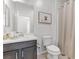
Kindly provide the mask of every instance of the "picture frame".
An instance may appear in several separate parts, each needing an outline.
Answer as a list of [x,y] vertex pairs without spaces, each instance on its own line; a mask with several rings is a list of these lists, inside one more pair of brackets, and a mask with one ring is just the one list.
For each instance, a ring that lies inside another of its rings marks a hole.
[[38,13],[38,23],[47,24],[52,24],[52,14],[51,13],[39,12]]

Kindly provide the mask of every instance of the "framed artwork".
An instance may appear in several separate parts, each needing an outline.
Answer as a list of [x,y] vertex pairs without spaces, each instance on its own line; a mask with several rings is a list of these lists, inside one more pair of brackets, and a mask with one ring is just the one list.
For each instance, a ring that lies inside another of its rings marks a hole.
[[49,13],[42,12],[38,12],[38,23],[48,24],[52,24],[52,15]]

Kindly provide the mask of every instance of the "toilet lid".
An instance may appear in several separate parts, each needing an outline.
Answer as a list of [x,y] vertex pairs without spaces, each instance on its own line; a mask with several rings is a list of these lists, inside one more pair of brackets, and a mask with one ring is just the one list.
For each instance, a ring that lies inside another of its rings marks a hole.
[[51,45],[47,47],[47,49],[53,52],[59,52],[60,51],[59,48],[53,45]]

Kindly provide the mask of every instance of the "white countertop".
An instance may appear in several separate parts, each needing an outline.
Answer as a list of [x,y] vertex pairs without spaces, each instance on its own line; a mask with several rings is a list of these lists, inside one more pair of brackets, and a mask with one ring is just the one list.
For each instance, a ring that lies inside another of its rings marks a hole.
[[36,39],[38,38],[33,35],[27,35],[24,37],[20,37],[13,39],[11,39],[3,40],[3,44],[8,44],[12,43],[21,42],[33,40],[38,40]]

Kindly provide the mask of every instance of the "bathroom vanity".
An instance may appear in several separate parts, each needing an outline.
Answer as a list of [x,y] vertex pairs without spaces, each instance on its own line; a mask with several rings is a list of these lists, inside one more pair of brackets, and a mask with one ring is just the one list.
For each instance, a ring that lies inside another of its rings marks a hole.
[[[37,38],[35,36],[31,35],[26,35],[26,37],[21,37],[25,35],[23,34],[35,33],[33,31],[34,27],[33,29],[34,25],[33,27],[34,8],[36,8],[31,5],[30,6],[30,1],[29,4],[27,2],[26,4],[22,2],[20,2],[16,0],[16,1],[11,0],[5,1],[7,0],[2,1],[5,3],[3,3],[4,7],[4,14],[3,12],[4,20],[4,25],[3,23],[4,29],[4,31],[3,40],[4,38],[3,43],[3,59],[37,59]],[[20,33],[20,35],[15,34],[17,33],[12,33],[15,32]],[[6,39],[7,38],[9,39]]]
[[4,40],[3,43],[3,59],[37,59],[37,42],[36,38],[29,38],[23,39],[19,38],[21,39],[8,40]]

